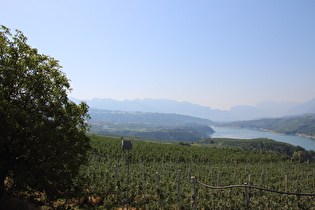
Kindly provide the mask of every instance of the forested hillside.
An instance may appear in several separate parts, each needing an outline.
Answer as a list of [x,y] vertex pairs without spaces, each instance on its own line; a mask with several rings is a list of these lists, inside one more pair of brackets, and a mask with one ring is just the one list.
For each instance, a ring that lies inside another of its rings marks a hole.
[[267,130],[288,135],[303,135],[313,137],[315,137],[315,114],[310,114],[312,115],[306,115],[289,117],[277,118],[264,119],[247,121],[242,121],[227,123],[223,123],[217,125],[224,126],[237,127],[241,128],[256,129],[263,129]]
[[92,119],[88,122],[91,126],[91,132],[95,133],[110,134],[125,135],[164,140],[187,141],[193,142],[194,141],[199,141],[210,136],[215,131],[209,126],[212,122],[212,121],[205,119],[182,115],[174,114],[148,113],[138,112],[109,111],[93,109],[89,111]]
[[124,135],[131,136],[164,140],[187,141],[193,142],[195,141],[199,141],[210,136],[215,131],[211,127],[207,126],[199,125],[185,125],[187,126],[179,125],[158,125],[160,124],[152,125],[136,123],[117,123],[109,122],[97,121],[92,123],[91,132],[95,133],[108,134]]
[[195,117],[185,115],[175,114],[156,113],[148,112],[138,112],[118,111],[114,111],[98,109],[90,109],[89,112],[91,119],[90,121],[103,121],[110,122],[129,123],[133,123],[156,124],[163,124],[167,125],[172,124],[172,125],[176,124],[179,125],[192,124],[209,125],[213,122],[211,120]]

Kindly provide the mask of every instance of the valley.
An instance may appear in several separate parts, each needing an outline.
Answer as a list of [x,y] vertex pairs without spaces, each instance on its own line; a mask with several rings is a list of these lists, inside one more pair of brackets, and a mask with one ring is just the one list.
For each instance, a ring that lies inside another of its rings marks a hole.
[[110,111],[91,109],[90,111],[91,119],[88,123],[92,126],[90,132],[95,133],[109,134],[124,135],[163,140],[186,141],[199,141],[210,136],[214,131],[210,126],[212,121],[204,119],[182,115],[174,114],[149,113],[137,112]]

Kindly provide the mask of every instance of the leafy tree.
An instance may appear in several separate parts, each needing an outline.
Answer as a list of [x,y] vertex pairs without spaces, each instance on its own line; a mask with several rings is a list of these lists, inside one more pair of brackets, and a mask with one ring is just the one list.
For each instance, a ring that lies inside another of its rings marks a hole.
[[60,196],[64,197],[74,190],[73,180],[79,173],[80,165],[86,161],[86,156],[90,146],[90,140],[86,134],[88,127],[86,121],[89,117],[87,104],[82,102],[78,105],[68,99],[67,95],[70,90],[69,79],[60,71],[61,67],[58,61],[48,56],[40,54],[26,43],[27,39],[22,32],[17,30],[13,36],[8,28],[1,26],[0,31],[0,192],[9,188],[17,192],[45,192],[47,198],[55,199]]

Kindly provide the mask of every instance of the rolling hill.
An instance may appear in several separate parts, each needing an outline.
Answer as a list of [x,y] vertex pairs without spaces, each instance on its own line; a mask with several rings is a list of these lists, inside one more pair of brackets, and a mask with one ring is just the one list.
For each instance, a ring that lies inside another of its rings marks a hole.
[[315,138],[315,114],[306,114],[308,115],[295,116],[276,118],[263,119],[247,121],[241,121],[235,122],[218,124],[221,126],[225,126],[242,128],[253,129],[260,129],[267,130],[288,135],[299,135],[308,136],[314,138]]
[[134,136],[148,138],[163,140],[188,141],[198,141],[208,137],[215,131],[208,125],[213,123],[211,120],[176,114],[150,113],[136,112],[111,111],[107,110],[91,109],[89,113],[91,117],[89,123],[91,126],[91,132],[97,133],[110,134]]

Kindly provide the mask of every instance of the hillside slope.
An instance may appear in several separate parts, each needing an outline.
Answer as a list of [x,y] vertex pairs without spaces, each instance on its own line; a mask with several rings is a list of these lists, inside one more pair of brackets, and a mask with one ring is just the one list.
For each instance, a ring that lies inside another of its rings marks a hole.
[[97,133],[110,134],[134,136],[148,138],[163,140],[188,141],[198,141],[210,136],[215,131],[208,125],[212,124],[212,121],[205,119],[182,115],[174,114],[151,113],[137,112],[109,111],[107,110],[90,109],[91,120],[88,122],[91,126],[91,132]]
[[209,125],[213,122],[211,120],[194,117],[185,115],[175,114],[156,113],[146,112],[142,112],[120,111],[114,111],[98,109],[90,109],[89,113],[92,121],[106,121],[110,122],[131,123],[135,123],[158,124],[166,124],[164,125],[170,124],[175,125],[173,124],[181,125],[192,124]]
[[220,124],[222,126],[226,126],[243,128],[254,129],[263,129],[273,131],[278,133],[282,133],[288,135],[302,135],[311,137],[315,138],[315,114],[312,114],[308,115],[294,116],[290,117],[276,118],[265,119],[246,121],[241,121],[228,123]]

